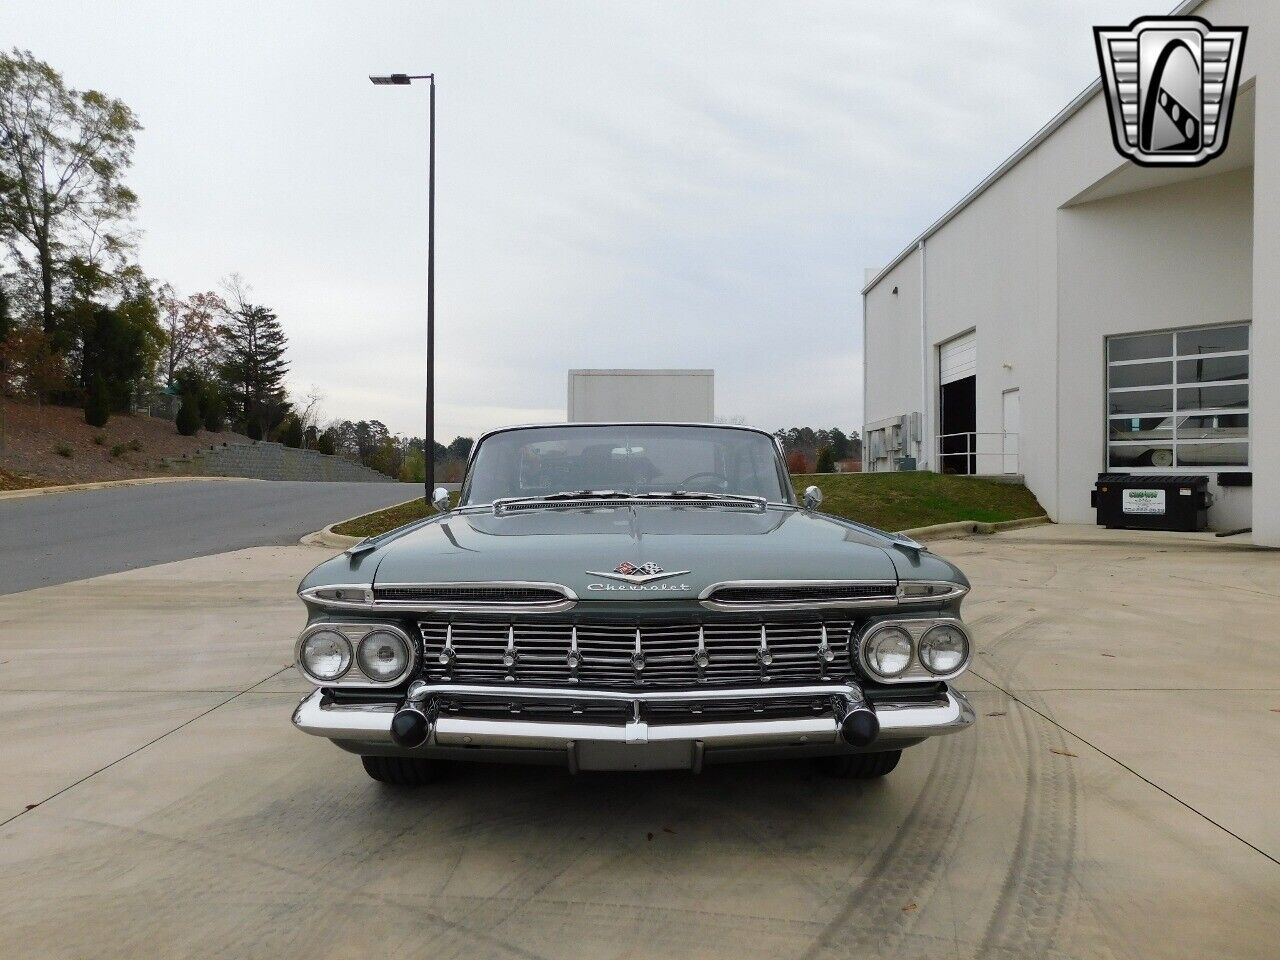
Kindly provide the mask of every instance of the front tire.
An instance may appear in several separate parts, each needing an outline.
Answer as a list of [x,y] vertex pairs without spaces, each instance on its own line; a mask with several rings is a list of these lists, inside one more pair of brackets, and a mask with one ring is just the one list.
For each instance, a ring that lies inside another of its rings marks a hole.
[[820,758],[819,769],[826,776],[843,779],[873,779],[885,776],[896,767],[902,754],[901,749],[874,753],[850,754]]
[[369,777],[378,782],[394,786],[411,787],[425,785],[439,780],[443,773],[443,766],[440,761],[425,759],[366,755],[361,757],[362,766]]

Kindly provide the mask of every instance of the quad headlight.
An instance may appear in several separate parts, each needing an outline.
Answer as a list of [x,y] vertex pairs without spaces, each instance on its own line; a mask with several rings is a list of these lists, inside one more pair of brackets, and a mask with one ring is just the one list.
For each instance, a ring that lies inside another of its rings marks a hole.
[[301,667],[313,678],[323,681],[332,681],[342,676],[350,667],[352,660],[351,644],[345,636],[333,630],[319,630],[307,636],[303,641],[299,649],[299,659]]
[[934,675],[951,674],[957,670],[968,660],[969,654],[968,638],[963,631],[954,625],[947,623],[940,623],[928,629],[920,639],[918,647],[918,654],[921,664]]
[[955,617],[912,617],[872,622],[861,636],[856,653],[863,673],[871,679],[891,683],[916,683],[953,678],[967,667],[971,652],[970,638],[962,623]]
[[410,652],[406,643],[399,635],[386,630],[375,630],[364,637],[360,642],[357,649],[357,661],[360,671],[375,682],[385,682],[393,680],[402,675],[408,667],[410,659]]
[[889,626],[877,630],[866,640],[865,651],[866,664],[872,672],[883,678],[892,678],[901,675],[910,666],[912,658],[913,641],[911,636],[903,627]]
[[305,630],[296,646],[296,658],[299,667],[309,679],[320,685],[367,687],[393,686],[404,678],[412,668],[416,655],[412,641],[400,628],[391,624],[317,623]]

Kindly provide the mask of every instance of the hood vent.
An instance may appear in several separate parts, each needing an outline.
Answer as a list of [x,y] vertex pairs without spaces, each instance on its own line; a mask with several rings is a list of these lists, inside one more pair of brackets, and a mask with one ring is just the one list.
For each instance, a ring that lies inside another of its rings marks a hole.
[[720,610],[802,609],[820,607],[896,606],[897,582],[885,581],[746,581],[715,584],[704,590],[700,597],[704,607]]

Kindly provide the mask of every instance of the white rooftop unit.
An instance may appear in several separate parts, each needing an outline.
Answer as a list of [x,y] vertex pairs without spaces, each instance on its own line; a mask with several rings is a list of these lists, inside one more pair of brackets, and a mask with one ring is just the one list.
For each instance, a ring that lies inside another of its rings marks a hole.
[[667,422],[714,422],[714,371],[710,369],[576,369],[569,371],[567,417],[570,422],[648,421]]

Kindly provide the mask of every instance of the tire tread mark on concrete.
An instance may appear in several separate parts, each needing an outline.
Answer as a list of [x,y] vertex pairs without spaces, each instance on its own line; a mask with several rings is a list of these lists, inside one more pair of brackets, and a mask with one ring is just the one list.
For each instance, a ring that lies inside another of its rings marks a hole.
[[902,911],[909,902],[921,900],[921,891],[932,886],[945,865],[945,853],[950,837],[959,830],[960,814],[969,793],[973,776],[976,745],[971,735],[941,739],[939,753],[911,809],[890,841],[837,915],[802,955],[804,960],[832,957],[864,956],[874,949],[883,955],[892,955],[915,921],[915,915]]
[[1056,765],[1047,759],[1054,744],[1065,745],[1065,738],[1054,728],[1053,736],[1024,709],[1014,712],[1018,719],[1019,733],[1010,735],[1014,751],[1027,757],[1024,804],[1013,855],[977,956],[984,958],[1016,960],[1031,956],[1046,956],[1057,947],[1073,878],[1076,844],[1078,791],[1075,770],[1065,758]]
[[[1075,769],[1066,757],[1051,765],[1050,751],[1063,749],[1067,741],[1055,723],[1046,728],[1031,718],[1029,705],[1018,701],[1025,708],[1012,713],[1017,721],[1017,732],[1011,723],[1001,724],[1003,738],[1015,757],[1026,757],[1025,790],[1015,849],[977,956],[985,958],[1017,960],[1029,956],[1042,956],[1057,946],[1076,855],[1078,812],[1078,780]],[[1003,650],[1021,639],[1039,637],[1048,618],[1034,615],[1001,634],[991,646]],[[1013,647],[1011,655],[998,661],[1000,683],[992,684],[1006,693],[1032,644],[1024,643]]]

